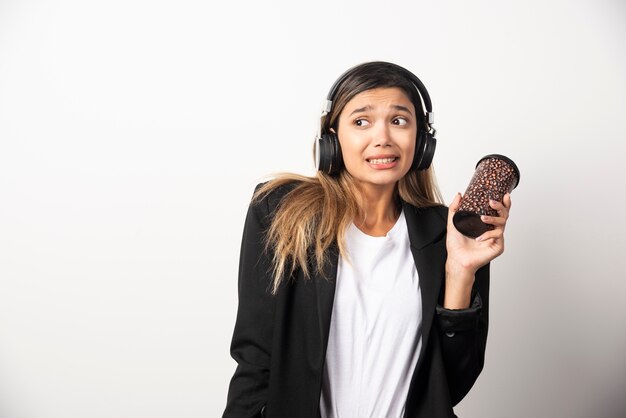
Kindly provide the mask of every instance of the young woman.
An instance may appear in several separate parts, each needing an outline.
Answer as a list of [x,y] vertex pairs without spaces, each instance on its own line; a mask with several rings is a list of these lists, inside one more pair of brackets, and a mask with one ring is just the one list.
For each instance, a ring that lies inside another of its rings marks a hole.
[[239,364],[231,381],[224,417],[312,418],[389,417],[454,417],[453,408],[469,391],[483,367],[488,321],[489,262],[504,251],[503,234],[510,207],[510,196],[491,204],[499,216],[482,218],[495,228],[474,240],[456,231],[451,220],[462,197],[457,193],[448,210],[443,204],[430,167],[435,147],[430,98],[420,79],[407,70],[392,63],[372,62],[359,65],[345,72],[331,89],[316,145],[318,172],[314,177],[283,175],[257,187],[245,221],[239,272],[239,306],[230,353]]

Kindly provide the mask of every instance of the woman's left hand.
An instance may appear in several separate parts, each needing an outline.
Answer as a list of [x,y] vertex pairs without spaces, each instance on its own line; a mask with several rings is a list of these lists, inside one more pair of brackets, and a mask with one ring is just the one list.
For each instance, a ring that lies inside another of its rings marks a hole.
[[495,217],[487,216],[480,216],[483,222],[494,226],[494,230],[488,231],[474,239],[461,234],[455,227],[453,223],[453,216],[458,210],[462,195],[457,195],[449,207],[447,235],[446,245],[448,254],[446,269],[447,274],[453,273],[456,277],[472,277],[478,269],[504,252],[504,232],[511,205],[510,193],[504,196],[503,202],[491,200],[490,205],[499,215]]
[[446,248],[448,252],[448,257],[446,261],[446,288],[444,302],[444,307],[450,309],[463,309],[469,306],[471,293],[474,282],[474,276],[477,270],[504,252],[504,231],[511,207],[511,196],[507,193],[500,203],[491,199],[489,205],[498,212],[498,216],[480,216],[484,223],[495,226],[493,230],[486,232],[477,238],[470,238],[460,233],[453,224],[452,219],[459,208],[462,196],[458,193],[450,205],[448,215],[448,234],[446,240]]

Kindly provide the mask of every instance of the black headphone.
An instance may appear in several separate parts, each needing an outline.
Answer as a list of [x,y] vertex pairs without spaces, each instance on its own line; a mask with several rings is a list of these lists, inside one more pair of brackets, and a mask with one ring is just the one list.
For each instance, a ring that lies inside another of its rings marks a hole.
[[[398,71],[408,79],[414,87],[418,97],[423,101],[426,112],[423,116],[423,122],[417,133],[415,153],[411,170],[424,170],[429,168],[433,159],[436,146],[435,129],[431,126],[434,121],[430,97],[422,81],[411,72],[396,64],[379,61],[366,64],[379,64]],[[330,175],[338,174],[343,167],[343,160],[338,136],[334,133],[330,132],[321,133],[321,126],[315,142],[315,156],[317,169]],[[337,79],[329,91],[322,112],[322,118],[330,112],[335,95],[342,84],[356,69],[360,68],[362,64],[348,70]]]

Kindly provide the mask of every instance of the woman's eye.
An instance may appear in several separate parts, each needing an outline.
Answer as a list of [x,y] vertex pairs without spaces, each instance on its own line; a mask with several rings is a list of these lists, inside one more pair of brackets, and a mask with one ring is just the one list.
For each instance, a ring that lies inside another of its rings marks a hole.
[[402,126],[407,124],[409,122],[404,118],[395,118],[392,123],[396,125],[398,125]]
[[369,122],[365,119],[356,119],[354,123],[355,125],[360,127],[369,125]]

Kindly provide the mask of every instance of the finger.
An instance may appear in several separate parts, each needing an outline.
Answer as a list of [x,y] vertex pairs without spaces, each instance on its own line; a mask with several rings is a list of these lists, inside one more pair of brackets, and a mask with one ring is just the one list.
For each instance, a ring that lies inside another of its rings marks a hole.
[[457,193],[454,198],[449,207],[450,210],[454,212],[458,211],[458,209],[460,205],[461,198],[461,194],[459,193]]
[[500,240],[502,241],[504,236],[503,232],[504,232],[502,229],[498,228],[495,229],[484,233],[475,239],[477,240],[475,241],[483,242],[491,240],[496,241]]
[[510,193],[506,193],[503,198],[503,203],[507,210],[510,210],[512,202],[511,201],[511,197]]
[[491,199],[489,201],[489,205],[495,210],[496,210],[498,214],[502,217],[506,219],[508,218],[508,210],[506,206],[501,202]]
[[484,215],[481,216],[481,221],[486,224],[493,225],[496,227],[499,227],[503,229],[506,225],[507,219],[502,217],[495,217]]
[[460,205],[461,198],[461,194],[457,193],[452,201],[449,206],[448,219],[448,224],[451,225],[453,224],[453,220],[452,220],[455,213],[457,212]]

